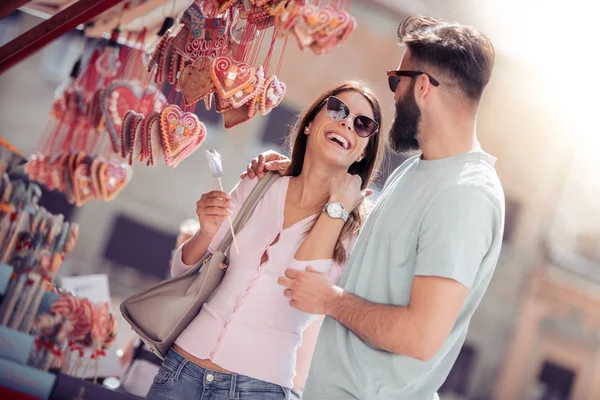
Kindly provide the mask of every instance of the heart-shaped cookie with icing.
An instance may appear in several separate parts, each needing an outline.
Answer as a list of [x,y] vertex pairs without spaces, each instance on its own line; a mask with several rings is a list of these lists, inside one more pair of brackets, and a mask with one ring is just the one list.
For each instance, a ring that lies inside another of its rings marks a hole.
[[133,120],[131,124],[130,137],[130,146],[127,158],[129,165],[133,165],[133,161],[139,159],[141,152],[141,143],[143,127],[144,117],[142,114],[137,114]]
[[183,111],[177,105],[168,105],[160,114],[160,127],[163,151],[166,164],[171,167],[176,166],[202,143],[206,135],[206,129],[203,123],[201,123],[196,115],[192,113]]
[[147,143],[148,158],[147,165],[154,166],[157,160],[162,157],[164,154],[162,146],[162,140],[160,126],[160,113],[156,112],[153,112],[146,117],[145,124],[145,132]]
[[103,163],[99,170],[99,178],[102,198],[106,201],[112,200],[127,184],[131,175],[131,169],[125,164],[112,161]]
[[202,69],[197,66],[198,61],[204,61],[200,59],[193,64],[188,65],[184,68],[179,77],[179,84],[186,106],[191,106],[214,91],[215,87],[212,80],[210,71],[207,69]]
[[252,99],[255,98],[261,94],[265,81],[263,66],[259,66],[256,71],[253,83],[249,86],[238,92],[231,97],[231,104],[234,108],[238,108],[247,103]]
[[280,8],[275,17],[275,27],[277,34],[281,37],[285,37],[290,34],[293,27],[297,20],[300,16],[300,12],[302,8],[301,4],[295,1],[289,1],[284,7]]
[[284,97],[286,92],[286,87],[285,83],[279,81],[275,75],[273,75],[267,79],[264,85],[264,89],[260,99],[259,109],[261,114],[265,115],[269,113],[272,109],[276,107],[280,104]]
[[89,200],[94,197],[94,190],[92,181],[91,170],[89,166],[85,164],[81,164],[77,166],[73,174],[73,184],[75,203],[76,206],[81,206]]
[[238,62],[227,56],[216,57],[210,64],[210,71],[213,82],[220,95],[225,99],[232,97],[236,93],[253,84],[255,72],[253,67],[246,63]]
[[327,27],[331,22],[333,18],[333,9],[328,7],[320,9],[314,5],[308,5],[304,6],[301,11],[302,20],[303,20],[307,27],[307,32],[311,35]]

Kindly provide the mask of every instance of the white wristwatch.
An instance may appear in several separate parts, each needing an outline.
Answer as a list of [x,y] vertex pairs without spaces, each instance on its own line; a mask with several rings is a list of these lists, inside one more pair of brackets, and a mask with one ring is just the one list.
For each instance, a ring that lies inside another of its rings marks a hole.
[[341,219],[345,222],[347,222],[348,217],[348,213],[341,204],[342,203],[337,202],[333,202],[331,203],[327,203],[324,208],[323,211],[325,213],[330,217],[332,218]]

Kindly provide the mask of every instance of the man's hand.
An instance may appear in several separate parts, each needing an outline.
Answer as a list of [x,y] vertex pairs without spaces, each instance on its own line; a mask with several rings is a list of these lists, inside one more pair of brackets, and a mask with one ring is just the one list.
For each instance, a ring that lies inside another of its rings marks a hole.
[[332,305],[342,292],[340,288],[332,284],[328,277],[324,274],[315,270],[311,266],[307,266],[306,271],[291,269],[287,269],[284,276],[278,278],[278,283],[282,286],[286,287],[283,294],[290,299],[290,305],[295,308],[301,311],[312,314],[327,314]]
[[270,150],[261,154],[250,162],[247,167],[247,170],[240,175],[240,179],[244,179],[247,175],[250,179],[257,177],[261,180],[264,176],[266,171],[273,171],[283,175],[287,170],[291,162],[288,158],[274,151]]

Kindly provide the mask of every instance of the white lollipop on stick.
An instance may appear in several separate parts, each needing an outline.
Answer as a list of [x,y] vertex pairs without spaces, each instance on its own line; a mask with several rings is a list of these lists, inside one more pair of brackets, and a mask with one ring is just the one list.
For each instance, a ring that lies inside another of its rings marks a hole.
[[[221,159],[221,155],[215,150],[206,150],[205,152],[212,175],[218,180],[220,187],[221,191],[224,191],[221,179],[223,175],[223,169]],[[228,217],[231,232],[236,253],[239,254],[239,251],[234,231],[232,222],[231,217]]]

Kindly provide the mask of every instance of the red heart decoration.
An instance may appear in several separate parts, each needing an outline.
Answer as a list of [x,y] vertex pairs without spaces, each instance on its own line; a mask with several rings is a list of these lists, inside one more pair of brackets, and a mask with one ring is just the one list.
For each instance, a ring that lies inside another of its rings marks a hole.
[[164,95],[154,87],[148,87],[144,91],[140,88],[138,83],[122,81],[118,81],[113,83],[107,87],[103,94],[102,105],[102,111],[106,123],[105,125],[109,133],[111,142],[114,152],[119,152],[121,143],[119,138],[124,116],[130,110],[135,110],[144,114],[153,110],[159,110],[168,104]]
[[210,68],[211,76],[217,90],[221,95],[225,99],[232,97],[236,93],[251,85],[254,79],[255,71],[249,64],[241,62],[239,63],[227,56],[216,57],[211,63]]
[[160,128],[165,161],[169,167],[175,167],[194,150],[201,145],[206,135],[206,129],[203,123],[201,123],[196,115],[192,113],[182,111],[177,105],[168,105],[160,114]]

